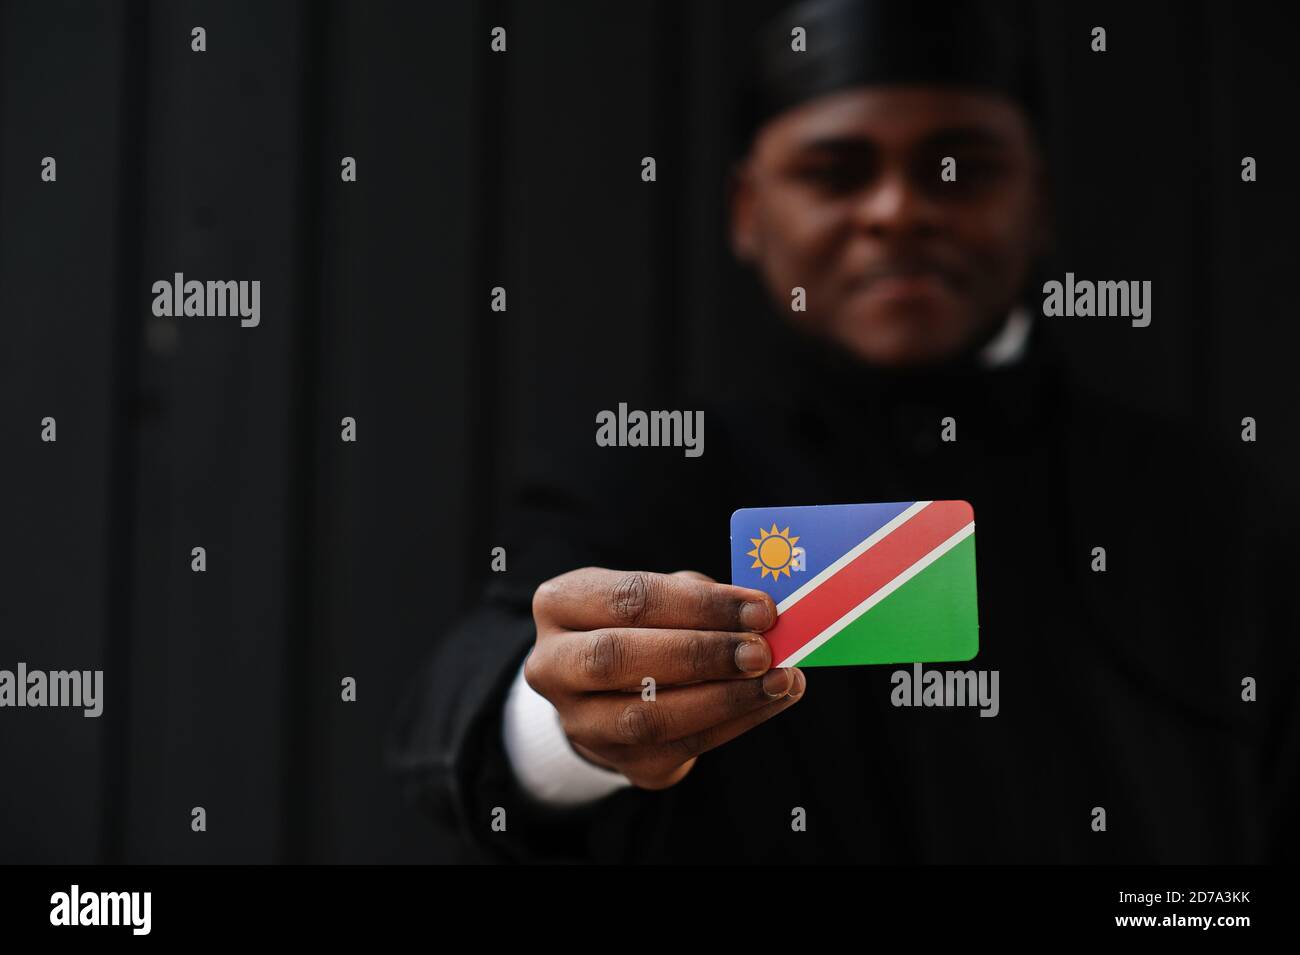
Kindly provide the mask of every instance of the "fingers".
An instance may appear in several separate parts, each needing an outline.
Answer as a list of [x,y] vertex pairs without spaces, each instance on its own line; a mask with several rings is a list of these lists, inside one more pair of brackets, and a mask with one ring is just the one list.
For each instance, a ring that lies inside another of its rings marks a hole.
[[566,632],[553,634],[538,642],[528,680],[543,695],[641,689],[647,676],[658,685],[667,685],[738,679],[757,676],[767,671],[772,664],[770,645],[758,634],[721,631],[681,630],[603,629],[592,632]]
[[[731,740],[787,708],[803,696],[806,678],[796,669],[771,670],[771,648],[759,634],[776,624],[775,601],[762,591],[717,583],[693,570],[666,574],[585,568],[548,580],[534,593],[533,610],[538,639],[523,668],[527,682],[555,705],[571,745],[591,761],[616,768],[641,787],[660,788],[674,784],[689,772],[698,755]],[[647,678],[653,678],[658,694],[652,702],[625,690],[641,690]]]
[[716,745],[710,732],[778,701],[801,696],[805,685],[802,674],[792,669],[772,670],[758,679],[706,683],[661,690],[651,702],[632,694],[610,693],[593,695],[567,708],[563,726],[570,739],[598,752],[611,746],[635,749],[668,750],[678,756],[680,762],[703,751],[702,747]]
[[642,747],[600,745],[596,748],[617,764],[620,771],[639,787],[650,789],[660,789],[674,784],[686,774],[700,755],[731,741],[790,708],[801,699],[806,688],[806,680],[800,670],[771,672],[790,672],[796,684],[788,695],[758,706],[730,719],[678,739]]
[[608,627],[659,628],[761,632],[776,624],[776,607],[771,597],[761,591],[702,580],[690,573],[667,574],[587,568],[546,581],[536,592],[532,609],[540,627],[587,631]]
[[676,742],[677,748],[684,748],[693,758],[728,742],[745,733],[793,705],[801,699],[806,689],[806,679],[800,670],[792,669],[796,686],[785,696],[773,702]]
[[676,576],[690,578],[710,583],[716,583],[714,579],[700,572],[691,570],[681,570],[674,572],[671,576]]

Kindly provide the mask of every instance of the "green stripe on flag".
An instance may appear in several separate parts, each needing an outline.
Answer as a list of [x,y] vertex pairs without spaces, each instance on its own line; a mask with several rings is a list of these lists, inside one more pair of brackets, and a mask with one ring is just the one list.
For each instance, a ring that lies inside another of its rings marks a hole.
[[967,661],[978,653],[978,630],[974,538],[971,534],[795,665],[803,667],[895,663]]

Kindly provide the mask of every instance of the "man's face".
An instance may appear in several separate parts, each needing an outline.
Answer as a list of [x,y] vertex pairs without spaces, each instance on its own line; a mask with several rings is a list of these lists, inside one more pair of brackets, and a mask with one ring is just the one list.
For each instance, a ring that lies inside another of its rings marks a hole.
[[[1011,102],[993,94],[925,87],[863,88],[829,94],[780,114],[761,128],[749,154],[737,169],[732,196],[732,246],[740,260],[755,264],[778,307],[870,363],[889,366],[919,365],[943,360],[992,331],[1016,300],[1031,263],[1045,242],[1046,226],[1040,159],[1021,109]],[[798,285],[807,291],[806,312],[791,312],[791,290]],[[954,157],[956,181],[943,181],[942,160]]]

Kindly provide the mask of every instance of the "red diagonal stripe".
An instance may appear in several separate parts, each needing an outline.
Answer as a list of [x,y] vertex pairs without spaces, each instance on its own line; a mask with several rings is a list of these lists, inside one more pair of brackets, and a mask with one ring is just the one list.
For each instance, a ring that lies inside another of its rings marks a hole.
[[853,560],[779,616],[777,624],[764,634],[772,648],[774,662],[782,661],[973,520],[973,511],[968,503],[961,501],[937,501],[929,504]]

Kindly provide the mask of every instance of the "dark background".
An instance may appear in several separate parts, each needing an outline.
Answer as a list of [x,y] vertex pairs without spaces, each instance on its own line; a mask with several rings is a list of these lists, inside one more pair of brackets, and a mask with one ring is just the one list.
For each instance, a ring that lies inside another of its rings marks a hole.
[[[105,669],[105,716],[55,709],[0,711],[0,862],[410,861],[464,858],[453,839],[402,806],[383,765],[382,735],[413,666],[488,577],[491,547],[513,545],[508,526],[492,529],[512,477],[550,452],[558,430],[594,431],[594,411],[627,399],[634,408],[717,377],[744,375],[751,286],[730,262],[722,231],[730,72],[751,4],[619,2],[72,2],[0,4],[0,668]],[[1280,478],[1300,465],[1293,429],[1295,73],[1284,4],[1167,2],[1044,4],[1043,56],[1060,237],[1058,276],[1153,280],[1154,320],[1145,330],[1118,320],[1061,320],[1072,361],[1103,390],[1232,441],[1245,414],[1260,420],[1259,462]],[[262,325],[243,330],[235,319],[154,319],[150,284],[179,271],[188,278],[262,280]],[[1257,157],[1260,182],[1240,182],[1241,156]],[[489,30],[506,26],[509,53],[491,54]],[[1091,27],[1107,27],[1109,52],[1089,51]],[[357,157],[358,182],[339,181],[340,157]],[[338,440],[343,415],[358,419],[358,443]],[[642,156],[657,157],[659,182],[640,182]],[[508,288],[508,313],[489,310],[492,286]],[[190,832],[190,808],[207,808],[209,832]],[[39,441],[43,416],[58,418],[57,444]],[[190,572],[193,546],[207,547],[208,573]],[[358,679],[358,702],[339,701],[342,677]],[[207,28],[207,53],[190,51],[191,27]],[[58,182],[40,181],[42,156],[57,158]]]

